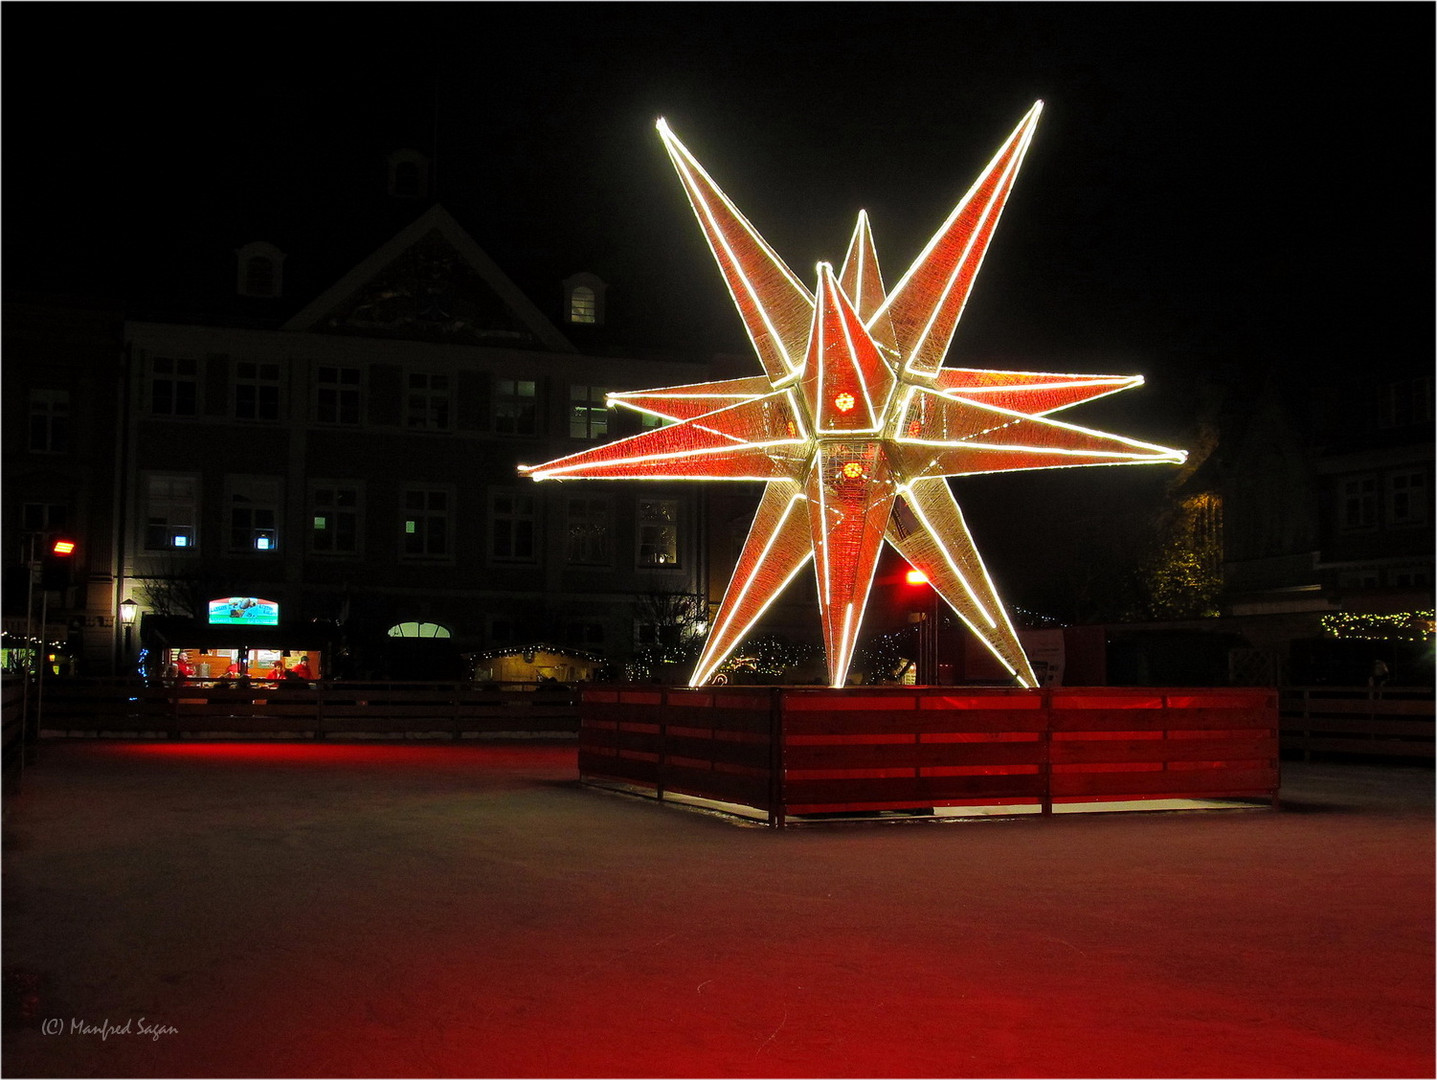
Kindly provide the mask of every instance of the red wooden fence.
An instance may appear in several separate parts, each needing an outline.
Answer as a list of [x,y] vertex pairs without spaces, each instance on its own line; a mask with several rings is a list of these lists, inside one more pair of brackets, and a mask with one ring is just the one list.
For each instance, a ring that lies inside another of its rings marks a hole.
[[830,689],[735,687],[688,689],[657,687],[586,687],[581,704],[579,767],[583,780],[658,796],[703,800],[760,815],[779,827],[791,816],[892,812],[933,813],[942,808],[1009,808],[1013,813],[1164,800],[1235,800],[1274,803],[1279,789],[1277,693],[1264,689],[1069,688],[1045,690],[921,687]]

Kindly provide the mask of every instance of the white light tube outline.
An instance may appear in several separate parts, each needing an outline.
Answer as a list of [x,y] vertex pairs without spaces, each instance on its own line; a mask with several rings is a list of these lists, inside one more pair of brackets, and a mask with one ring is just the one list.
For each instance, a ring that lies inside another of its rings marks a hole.
[[[989,179],[992,172],[1005,155],[1011,152],[1015,138],[1020,138],[1021,144],[1013,164],[1022,163],[1044,104],[1041,100],[1036,103],[988,164],[967,193],[931,238],[928,243],[866,325],[871,329],[882,315],[890,310],[896,299],[902,296],[908,283],[966,210],[969,204]],[[928,323],[912,346],[908,347],[904,370],[906,374],[917,378],[931,377],[932,372],[913,368],[913,362],[928,334],[936,317],[971,249],[973,240],[982,230],[976,226],[963,253],[956,264],[954,274],[930,313]],[[1000,181],[999,190],[1006,183],[1011,191],[1012,176],[1010,169],[1004,169],[1005,181]],[[954,320],[955,331],[963,311],[961,307]],[[980,218],[980,224],[986,222],[990,206]],[[981,266],[981,260],[970,277],[975,278]],[[938,362],[930,366],[936,371],[941,363],[941,355]],[[1006,192],[1001,201],[1006,202]]]
[[[747,578],[743,583],[722,625],[715,625],[708,640],[716,645],[722,641],[742,607],[742,603],[758,575],[758,570],[766,564],[797,503],[808,499],[801,488],[790,497]],[[796,575],[814,555],[811,548],[779,587],[775,589],[751,619],[733,635],[733,639],[720,655],[710,659],[705,669],[703,655],[690,681],[691,686],[703,685],[763,614],[777,599]],[[739,569],[737,565],[728,588],[733,589]],[[706,644],[704,652],[710,651]]]
[[[965,572],[959,565],[927,515],[919,504],[919,497],[913,490],[912,481],[899,486],[899,493],[905,496],[905,504],[922,522],[927,535],[934,540],[934,544],[963,587],[965,591],[990,628],[997,629],[997,623],[985,602],[978,597]],[[991,592],[996,597],[996,592],[980,560],[979,568],[983,573]]]
[[[656,126],[670,153],[671,161],[681,173],[691,205],[697,210],[702,202],[702,219],[707,222],[705,235],[716,255],[715,235],[722,240],[722,248],[772,339],[789,375],[802,370],[802,363],[795,364],[782,335],[772,321],[769,311],[752,284],[746,267],[733,251],[706,198],[696,195],[701,186],[693,181],[693,172],[701,176],[772,265],[812,305],[813,299],[806,287],[800,282],[697,161],[676,137],[664,119],[660,117]],[[744,317],[745,328],[760,358],[764,354]],[[730,294],[743,312],[733,289],[729,284]],[[729,283],[729,274],[724,273],[725,283]]]
[[833,302],[833,309],[838,319],[851,367],[862,394],[862,398],[868,419],[868,426],[860,428],[834,428],[830,412],[833,407],[830,399],[834,388],[829,384],[825,335],[824,298],[832,294],[843,296],[851,309],[851,299],[846,297],[834,277],[831,264],[825,262],[819,264],[819,289],[813,325],[818,337],[819,372],[817,377],[815,429],[819,435],[842,435],[877,434],[882,430],[883,416],[875,411],[870,388],[858,355],[844,305],[835,298]]

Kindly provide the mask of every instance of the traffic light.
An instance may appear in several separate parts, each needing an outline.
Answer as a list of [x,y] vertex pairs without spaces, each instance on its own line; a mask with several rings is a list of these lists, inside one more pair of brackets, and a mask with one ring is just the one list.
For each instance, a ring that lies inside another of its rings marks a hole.
[[40,585],[44,591],[61,591],[70,587],[75,542],[68,539],[56,539],[42,557]]

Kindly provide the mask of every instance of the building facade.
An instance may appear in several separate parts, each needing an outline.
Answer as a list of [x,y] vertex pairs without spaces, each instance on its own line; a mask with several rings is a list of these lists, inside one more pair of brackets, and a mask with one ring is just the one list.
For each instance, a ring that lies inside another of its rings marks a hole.
[[[607,392],[702,380],[704,364],[580,353],[437,203],[324,292],[275,327],[215,319],[125,319],[108,343],[75,353],[72,368],[18,381],[7,371],[9,410],[23,395],[34,447],[7,447],[6,545],[63,527],[79,532],[76,585],[53,603],[85,671],[157,669],[184,656],[217,676],[220,660],[234,661],[248,674],[306,656],[316,677],[458,678],[470,673],[464,657],[503,648],[564,647],[621,661],[667,634],[655,621],[655,596],[698,597],[705,581],[702,504],[693,484],[534,483],[517,469],[640,430],[646,418],[607,407]],[[271,244],[252,244],[237,252],[236,294],[261,298],[280,289],[283,254]],[[602,317],[602,283],[587,273],[567,282],[565,315],[589,325]],[[119,622],[124,602],[133,601],[140,619],[127,645]],[[7,318],[7,361],[13,354],[15,324]]]

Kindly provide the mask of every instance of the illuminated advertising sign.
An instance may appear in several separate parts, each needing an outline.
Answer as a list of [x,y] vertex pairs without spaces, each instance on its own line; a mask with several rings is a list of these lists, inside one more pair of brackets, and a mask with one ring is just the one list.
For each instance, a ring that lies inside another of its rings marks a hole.
[[212,625],[265,626],[277,626],[279,622],[279,604],[274,601],[250,597],[229,597],[210,601],[208,608],[208,622]]

